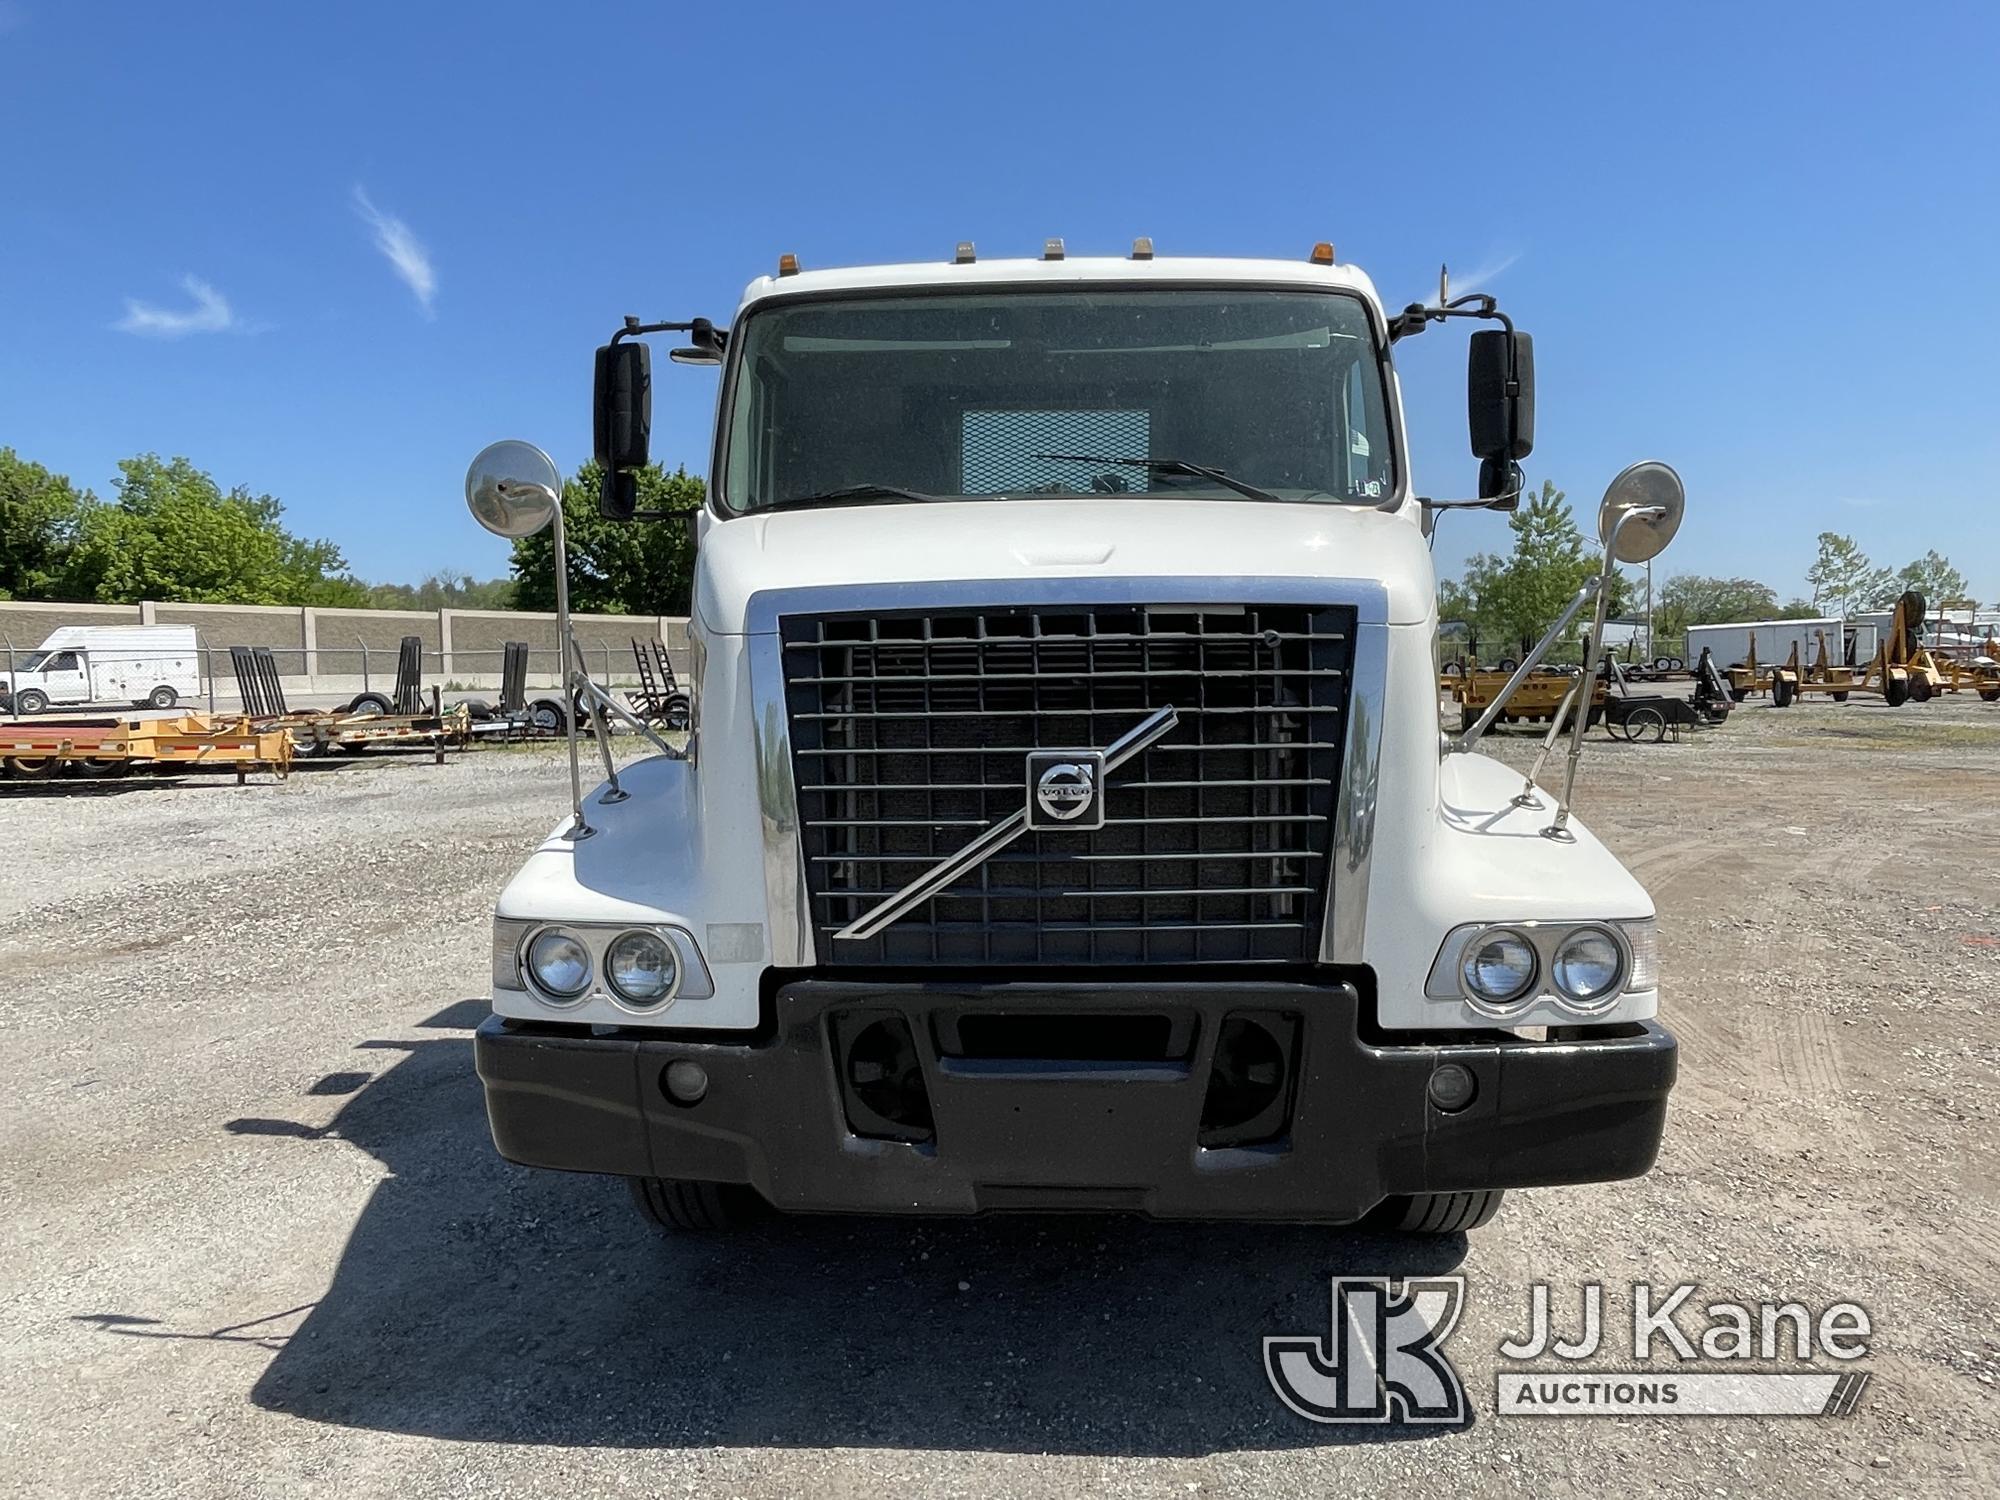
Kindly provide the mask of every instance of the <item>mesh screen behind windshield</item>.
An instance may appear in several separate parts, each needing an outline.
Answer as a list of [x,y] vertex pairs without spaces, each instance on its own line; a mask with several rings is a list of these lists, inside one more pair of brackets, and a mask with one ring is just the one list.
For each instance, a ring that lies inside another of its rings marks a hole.
[[1149,486],[1142,469],[1116,465],[1083,465],[1035,458],[1036,454],[1078,454],[1149,457],[1149,412],[1142,410],[966,410],[962,417],[962,494],[997,494],[1057,486],[1067,490],[1088,490],[1094,477],[1109,475],[1096,486],[1101,489],[1143,491]]

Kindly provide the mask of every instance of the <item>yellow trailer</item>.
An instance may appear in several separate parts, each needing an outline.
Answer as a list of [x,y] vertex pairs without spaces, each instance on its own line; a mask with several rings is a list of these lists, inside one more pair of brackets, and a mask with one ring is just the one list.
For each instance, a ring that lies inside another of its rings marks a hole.
[[[1573,674],[1558,669],[1538,668],[1524,680],[1498,717],[1501,723],[1550,722],[1575,680]],[[1440,676],[1440,690],[1461,706],[1461,731],[1470,729],[1512,677],[1512,670],[1482,669],[1470,658],[1458,672],[1448,671]],[[1601,677],[1594,685],[1587,723],[1594,727],[1602,717],[1606,696],[1606,685]]]
[[240,780],[249,769],[269,770],[281,778],[288,773],[294,748],[290,734],[241,717],[217,720],[201,715],[187,714],[168,719],[26,721],[0,725],[0,772],[19,780],[44,779],[66,772],[93,779],[125,776],[140,770],[234,769]]

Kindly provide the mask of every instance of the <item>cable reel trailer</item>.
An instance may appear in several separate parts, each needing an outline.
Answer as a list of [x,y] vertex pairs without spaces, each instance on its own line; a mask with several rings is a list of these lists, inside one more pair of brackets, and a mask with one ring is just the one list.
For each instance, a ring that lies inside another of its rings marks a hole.
[[1865,668],[1832,661],[1824,628],[1816,629],[1811,665],[1801,667],[1799,645],[1795,641],[1786,662],[1771,671],[1769,682],[1773,708],[1786,708],[1801,694],[1823,694],[1835,702],[1845,702],[1853,694],[1880,698],[1892,708],[1911,701],[1925,702],[1944,688],[1945,674],[1922,641],[1920,632],[1925,603],[1921,594],[1911,589],[1897,599],[1888,631]]

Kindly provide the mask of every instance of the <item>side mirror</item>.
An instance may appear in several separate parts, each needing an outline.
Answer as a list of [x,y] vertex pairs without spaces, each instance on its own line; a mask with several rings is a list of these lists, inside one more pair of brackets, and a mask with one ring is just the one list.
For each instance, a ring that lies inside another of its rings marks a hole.
[[1612,559],[1631,566],[1646,563],[1658,555],[1672,541],[1684,515],[1685,491],[1679,476],[1669,465],[1658,461],[1644,461],[1631,465],[1614,478],[1602,500],[1598,517],[1599,535],[1607,550],[1606,571],[1608,576]]
[[468,469],[464,488],[468,509],[482,527],[503,538],[516,539],[534,534],[551,525],[559,514],[561,502],[561,477],[553,461],[539,448],[516,439],[491,444],[477,455]]
[[1498,511],[1513,512],[1518,510],[1525,480],[1519,465],[1508,460],[1490,457],[1481,461],[1477,498],[1490,502],[1485,508]]
[[[1534,434],[1534,372],[1531,336],[1517,331],[1488,328],[1471,334],[1468,346],[1468,414],[1472,455],[1488,463],[1512,464],[1532,453]],[[1487,497],[1488,472],[1482,464],[1481,495]],[[1493,493],[1504,493],[1507,485]]]
[[617,341],[599,348],[596,352],[593,413],[594,455],[605,476],[599,509],[609,519],[630,519],[636,506],[636,477],[631,471],[645,467],[649,460],[651,402],[650,351],[642,341]]

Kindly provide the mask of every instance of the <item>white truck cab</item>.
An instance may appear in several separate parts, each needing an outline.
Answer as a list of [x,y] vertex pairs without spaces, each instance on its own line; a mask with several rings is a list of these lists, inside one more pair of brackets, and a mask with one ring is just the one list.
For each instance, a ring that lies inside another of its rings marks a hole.
[[3,683],[14,712],[35,715],[52,706],[135,705],[165,709],[200,693],[199,646],[194,626],[69,626],[57,628],[35,651],[15,664]]
[[[651,412],[647,332],[689,334],[677,361],[723,364],[711,482],[695,526],[693,729],[686,745],[626,766],[577,804],[500,896],[494,921],[492,1013],[475,1044],[497,1147],[516,1162],[628,1176],[645,1211],[666,1225],[717,1228],[759,1209],[932,1213],[1072,1209],[1466,1230],[1490,1218],[1504,1189],[1640,1175],[1658,1151],[1677,1050],[1661,1026],[1653,903],[1608,851],[1512,771],[1441,732],[1434,647],[1438,624],[1428,502],[1413,491],[1391,343],[1445,317],[1490,317],[1504,326],[1473,336],[1470,405],[1482,504],[1510,507],[1532,436],[1532,347],[1483,297],[1387,314],[1368,279],[1321,247],[1303,261],[1067,258],[1053,241],[1042,258],[800,272],[753,281],[731,324],[627,325],[598,356],[597,433],[607,514],[628,515]],[[474,512],[498,530],[545,524],[558,486],[545,456],[510,443],[481,455],[467,481]]]

